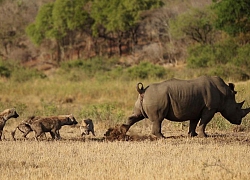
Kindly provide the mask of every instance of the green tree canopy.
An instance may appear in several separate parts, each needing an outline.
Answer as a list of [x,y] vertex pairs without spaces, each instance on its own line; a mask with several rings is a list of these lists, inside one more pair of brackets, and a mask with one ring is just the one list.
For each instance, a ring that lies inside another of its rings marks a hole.
[[44,5],[43,5],[39,11],[37,16],[35,22],[26,27],[26,32],[31,39],[34,43],[39,45],[44,39],[48,38],[53,37],[53,34],[55,34],[54,27],[54,25],[52,17],[52,13],[54,5],[54,3],[48,3]]
[[84,7],[90,0],[73,1],[69,0],[57,0],[53,3],[48,3],[42,6],[37,15],[35,22],[28,26],[26,32],[36,44],[40,44],[44,39],[55,39],[59,40],[68,35],[69,32],[75,30],[84,28],[84,26],[89,17],[89,13],[85,9],[84,11]]
[[213,7],[217,15],[216,26],[217,28],[222,30],[226,32],[230,35],[235,36],[238,34],[243,33],[249,33],[250,31],[250,1],[248,0],[223,0],[217,1],[219,0],[214,0],[215,3],[214,3]]
[[93,3],[91,13],[92,18],[95,20],[94,27],[93,25],[94,34],[97,35],[99,26],[103,26],[108,32],[117,31],[126,31],[133,27],[139,22],[141,13],[146,10],[162,6],[163,5],[162,1],[158,0],[122,0],[124,1],[118,0],[94,0]]
[[170,22],[170,30],[173,36],[178,39],[185,37],[187,37],[192,40],[199,43],[204,44],[211,44],[214,39],[214,29],[213,25],[214,17],[213,13],[210,8],[206,8],[204,9],[192,9],[189,11],[180,15],[174,19],[173,18]]

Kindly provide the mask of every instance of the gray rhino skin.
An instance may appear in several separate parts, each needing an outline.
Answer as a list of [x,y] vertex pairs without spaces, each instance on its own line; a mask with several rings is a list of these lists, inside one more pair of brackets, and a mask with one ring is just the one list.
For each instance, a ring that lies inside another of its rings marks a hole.
[[203,76],[193,80],[183,80],[173,79],[158,83],[152,84],[144,88],[142,83],[137,83],[137,91],[139,92],[139,96],[135,104],[133,115],[129,117],[127,123],[121,126],[121,132],[126,133],[133,124],[145,118],[149,118],[153,122],[152,134],[160,138],[164,137],[161,131],[162,120],[166,119],[173,121],[180,122],[190,120],[189,132],[188,133],[190,137],[197,136],[196,128],[199,121],[198,132],[200,137],[206,137],[205,129],[207,125],[214,116],[215,113],[220,112],[223,117],[227,119],[230,123],[240,125],[243,117],[244,117],[250,112],[250,108],[242,109],[244,101],[240,103],[236,103],[235,98],[236,91],[234,91],[234,84],[230,83],[228,85],[219,77],[215,76],[211,77],[207,76]]

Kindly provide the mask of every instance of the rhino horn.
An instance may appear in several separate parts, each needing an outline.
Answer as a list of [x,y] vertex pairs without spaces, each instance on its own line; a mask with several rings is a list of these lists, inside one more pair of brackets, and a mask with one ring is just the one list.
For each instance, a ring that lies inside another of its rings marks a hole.
[[243,105],[245,101],[246,100],[243,101],[239,103],[238,103],[241,109]]
[[242,109],[242,118],[246,116],[250,111],[250,108],[245,108],[247,109]]

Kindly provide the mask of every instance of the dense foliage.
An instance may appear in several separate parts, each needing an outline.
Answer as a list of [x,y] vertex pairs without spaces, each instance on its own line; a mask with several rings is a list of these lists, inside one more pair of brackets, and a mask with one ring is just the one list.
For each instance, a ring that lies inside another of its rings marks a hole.
[[[94,57],[105,57],[105,61],[112,57],[124,57],[124,59],[129,59],[129,65],[140,64],[141,61],[151,62],[155,64],[169,64],[178,65],[181,61],[187,64],[189,68],[210,68],[216,66],[236,66],[232,69],[240,69],[245,73],[249,67],[249,63],[250,18],[249,11],[250,3],[246,0],[232,1],[234,0],[203,0],[198,2],[193,0],[184,1],[178,0],[174,1],[168,0],[126,0],[122,1],[114,0],[85,0],[81,1],[61,0],[40,0],[36,1],[16,0],[0,0],[1,21],[0,40],[0,58],[5,60],[9,59],[20,60],[23,62],[31,60],[44,61],[53,61],[58,66],[62,61],[76,59],[92,59],[98,68],[99,66]],[[8,70],[1,66],[1,76],[8,76]],[[122,67],[118,67],[115,71],[120,72]],[[131,74],[136,74],[133,70],[129,70]],[[34,44],[27,40],[28,36]]]

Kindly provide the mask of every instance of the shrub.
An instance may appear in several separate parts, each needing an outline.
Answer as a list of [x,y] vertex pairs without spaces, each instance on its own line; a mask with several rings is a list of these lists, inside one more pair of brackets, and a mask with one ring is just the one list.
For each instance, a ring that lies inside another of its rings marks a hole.
[[1,64],[0,65],[0,76],[3,77],[9,78],[11,74],[10,70],[5,66]]
[[210,45],[196,45],[198,46],[194,46],[188,49],[188,54],[187,63],[188,67],[193,68],[202,67],[206,67],[208,66],[208,62],[210,62],[214,60],[214,57],[213,52]]
[[128,73],[130,78],[134,79],[138,78],[142,79],[151,78],[163,78],[166,74],[166,70],[165,68],[158,65],[155,65],[151,63],[147,62],[142,62],[138,65],[134,66],[127,69],[127,73]]
[[94,119],[98,122],[105,122],[109,124],[110,125],[114,125],[118,123],[119,122],[123,122],[125,115],[124,111],[117,109],[115,104],[103,103],[104,104],[91,105],[86,108],[88,109],[85,109],[80,112],[80,116],[85,117],[83,118],[89,117]]
[[195,70],[199,70],[200,74],[199,72],[198,76],[207,74],[205,75],[215,76],[219,76],[224,79],[228,79],[236,81],[242,81],[249,80],[250,77],[247,70],[245,70],[231,64],[227,64],[223,65],[224,64],[218,64],[217,66],[206,68],[199,68]]
[[11,71],[9,67],[10,67],[10,63],[7,61],[2,61],[0,58],[0,76],[3,77],[9,78],[11,75]]
[[31,79],[38,78],[45,78],[46,76],[46,75],[39,71],[35,69],[30,68],[26,68],[22,66],[16,61],[0,61],[0,76],[10,78],[14,81],[17,82],[22,82],[27,81]]
[[106,59],[97,57],[97,58],[90,59],[84,60],[79,60],[67,61],[60,64],[62,65],[60,65],[62,69],[68,71],[76,69],[79,69],[83,71],[87,74],[92,76],[96,74],[97,72],[101,72],[110,71],[113,66],[115,65],[116,61],[117,60],[111,59]]
[[194,68],[201,67],[211,67],[220,64],[226,64],[232,61],[232,58],[236,56],[237,54],[237,50],[238,46],[231,40],[226,40],[228,41],[218,43],[213,45],[195,45],[188,49],[188,57],[187,61],[188,67]]
[[32,79],[41,78],[46,78],[46,75],[41,72],[39,72],[39,71],[35,69],[31,69],[23,67],[22,67],[18,66],[20,67],[14,67],[11,75],[11,79],[15,81],[16,82],[24,82]]
[[237,50],[237,56],[234,57],[232,63],[237,66],[244,68],[250,68],[249,59],[250,61],[250,44],[246,44],[248,45],[245,45],[241,47],[240,46]]

